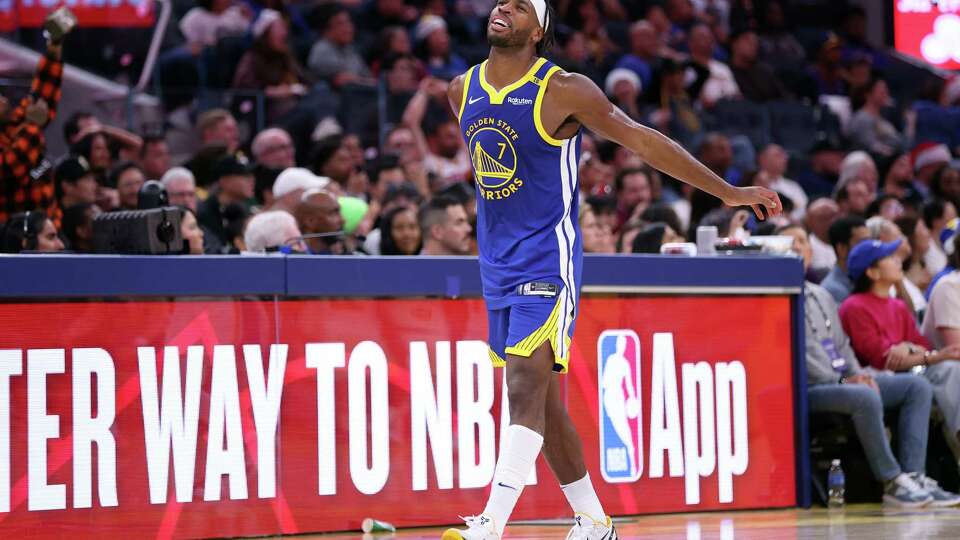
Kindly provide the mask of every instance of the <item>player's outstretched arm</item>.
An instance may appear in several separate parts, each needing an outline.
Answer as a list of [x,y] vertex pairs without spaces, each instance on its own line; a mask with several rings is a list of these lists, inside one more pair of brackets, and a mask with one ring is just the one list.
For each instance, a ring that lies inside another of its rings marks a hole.
[[609,101],[602,91],[587,77],[573,73],[558,74],[550,82],[551,102],[560,105],[573,118],[592,131],[633,151],[653,167],[673,177],[688,183],[719,198],[728,206],[751,206],[759,219],[765,219],[760,207],[765,207],[768,215],[778,215],[782,210],[782,205],[776,193],[768,189],[754,186],[739,188],[730,185],[691,155],[677,143],[655,130],[637,123]]

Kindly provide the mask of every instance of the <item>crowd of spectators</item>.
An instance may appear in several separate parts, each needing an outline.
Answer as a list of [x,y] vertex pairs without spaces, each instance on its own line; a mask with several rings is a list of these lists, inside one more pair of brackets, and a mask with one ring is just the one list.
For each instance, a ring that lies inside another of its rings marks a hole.
[[[69,156],[44,156],[43,128],[56,114],[62,68],[59,44],[51,44],[40,65],[31,94],[18,107],[4,106],[4,137],[13,143],[3,162],[2,222],[25,210],[46,212],[70,251],[85,252],[93,245],[81,239],[92,215],[137,206],[137,192],[146,180],[162,180],[173,203],[190,209],[203,233],[205,254],[240,252],[249,218],[264,210],[284,210],[297,218],[299,235],[320,235],[292,246],[313,253],[433,253],[437,226],[426,209],[439,194],[458,201],[471,227],[475,218],[470,160],[445,94],[448,81],[485,56],[485,23],[490,1],[381,0],[298,3],[204,0],[192,6],[177,2],[179,38],[162,53],[160,64],[210,70],[202,80],[222,80],[237,90],[260,92],[266,107],[256,123],[241,99],[226,99],[223,107],[201,110],[200,100],[170,102],[168,128],[189,117],[194,143],[185,148],[162,130],[138,135],[103,123],[92,113],[74,113],[63,125]],[[927,78],[920,93],[894,95],[883,70],[896,62],[889,52],[865,41],[866,12],[840,2],[817,18],[805,15],[803,32],[791,24],[799,12],[790,2],[726,0],[600,0],[556,3],[558,42],[549,57],[563,67],[589,75],[628,115],[677,139],[716,173],[732,183],[762,185],[780,192],[789,213],[777,223],[762,223],[646,166],[635,154],[585,133],[580,175],[586,251],[604,253],[658,252],[664,243],[689,237],[699,224],[716,224],[722,236],[742,238],[798,222],[811,233],[813,278],[846,278],[828,229],[835,220],[851,216],[885,218],[907,237],[914,248],[907,270],[912,304],[923,310],[922,288],[947,264],[943,244],[929,229],[952,219],[960,194],[960,172],[953,156],[960,148],[960,79]],[[342,234],[316,223],[317,207],[338,208],[345,221]],[[815,125],[781,130],[777,115],[791,109],[815,118]],[[762,110],[766,128],[737,127],[736,117]],[[476,244],[445,241],[443,253],[473,253]],[[186,81],[161,77],[161,92],[173,92]],[[35,231],[28,227],[23,249],[32,250]],[[384,99],[383,106],[362,100],[372,92]],[[444,228],[460,228],[452,213]],[[413,248],[411,220],[420,231]]]
[[[792,26],[799,14],[791,2],[736,0],[556,0],[558,44],[548,56],[563,68],[590,76],[631,118],[674,137],[714,172],[735,185],[762,185],[780,193],[786,213],[766,223],[654,170],[629,151],[584,132],[579,168],[583,246],[590,253],[660,253],[663,244],[692,238],[698,225],[716,225],[721,237],[779,234],[792,236],[808,275],[807,339],[812,409],[852,414],[877,478],[897,503],[959,502],[922,474],[927,432],[911,432],[896,462],[882,433],[882,408],[904,407],[900,420],[929,417],[929,394],[942,413],[948,441],[960,458],[960,363],[960,257],[956,237],[960,182],[960,77],[898,81],[890,68],[899,62],[889,51],[866,42],[866,12],[843,2],[825,2],[830,9],[806,11],[804,32]],[[265,129],[257,131],[247,102],[237,98],[203,111],[199,100],[167,99],[169,128],[188,117],[195,144],[178,149],[164,130],[139,135],[104,124],[92,113],[75,113],[63,124],[69,155],[46,155],[44,129],[57,113],[62,75],[61,43],[49,43],[28,96],[16,104],[0,99],[0,248],[4,252],[94,251],[93,222],[100,213],[137,208],[139,190],[148,179],[162,182],[171,204],[184,208],[184,254],[279,253],[404,256],[476,254],[476,208],[470,159],[445,94],[449,80],[483,58],[489,0],[345,0],[318,3],[200,0],[179,19],[180,42],[163,52],[164,65],[210,70],[203,79],[263,95]],[[163,78],[160,90],[174,96],[181,80]],[[925,368],[923,377],[905,374],[917,365]]]

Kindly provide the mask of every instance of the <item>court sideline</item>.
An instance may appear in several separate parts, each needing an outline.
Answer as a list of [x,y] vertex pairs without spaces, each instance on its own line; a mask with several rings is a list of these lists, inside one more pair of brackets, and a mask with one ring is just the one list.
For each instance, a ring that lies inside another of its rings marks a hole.
[[[801,509],[661,515],[620,518],[616,520],[619,537],[623,540],[760,540],[872,540],[903,539],[916,540],[960,538],[960,509],[886,510],[877,504],[848,506],[845,510],[837,512],[821,508],[806,510]],[[394,534],[365,535],[359,532],[334,534],[295,536],[299,539],[322,540],[356,539],[360,540],[437,539],[444,528],[403,529]],[[512,525],[508,530],[506,538],[543,539],[563,539],[570,525],[565,523],[537,522]]]

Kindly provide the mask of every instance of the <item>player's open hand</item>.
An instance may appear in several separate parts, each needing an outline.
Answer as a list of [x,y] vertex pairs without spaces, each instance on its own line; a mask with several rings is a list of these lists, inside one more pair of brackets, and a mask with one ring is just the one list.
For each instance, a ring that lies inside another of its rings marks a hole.
[[764,220],[770,217],[779,216],[782,212],[783,206],[777,193],[767,188],[756,186],[743,187],[735,188],[732,195],[723,202],[729,206],[750,206],[756,215],[760,220]]

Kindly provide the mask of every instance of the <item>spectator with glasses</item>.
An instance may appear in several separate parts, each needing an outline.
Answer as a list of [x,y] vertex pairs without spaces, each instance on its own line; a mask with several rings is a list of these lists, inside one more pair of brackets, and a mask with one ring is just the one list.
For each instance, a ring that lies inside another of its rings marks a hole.
[[251,151],[256,164],[274,169],[282,170],[296,165],[296,156],[294,143],[289,134],[281,128],[271,127],[257,134],[251,144]]
[[58,252],[64,250],[64,246],[53,223],[42,211],[28,211],[23,213],[14,214],[6,224],[0,237],[0,250],[4,253],[19,253],[27,251],[38,252]]
[[197,205],[196,184],[194,175],[190,170],[183,167],[175,167],[166,172],[160,180],[167,192],[168,198],[168,202],[172,205],[185,207],[194,212],[197,212]]

